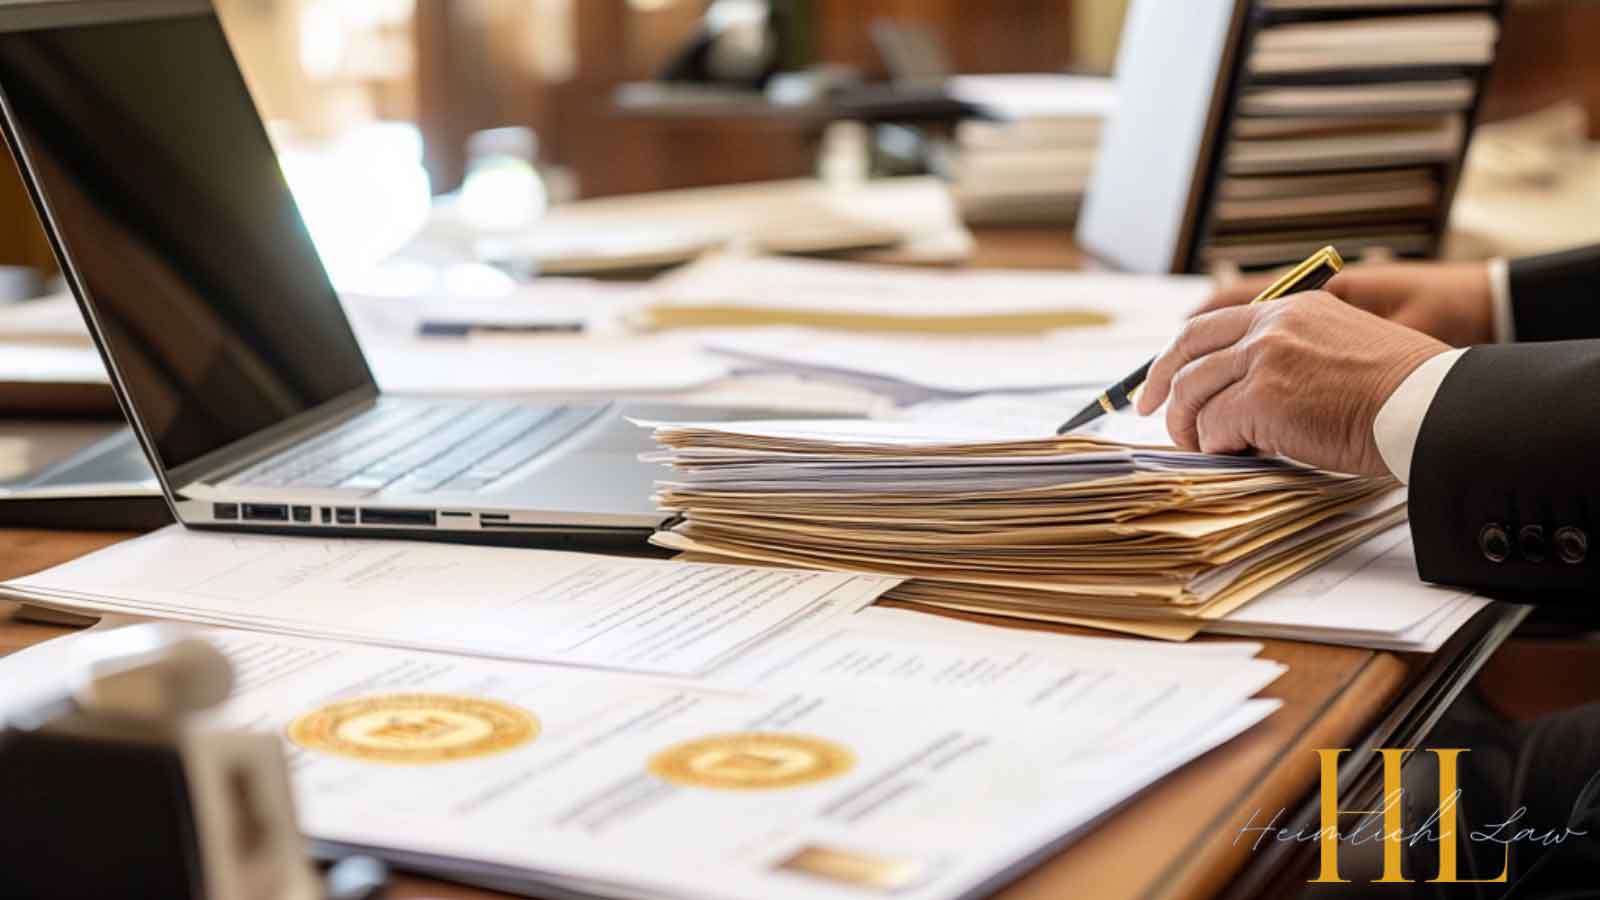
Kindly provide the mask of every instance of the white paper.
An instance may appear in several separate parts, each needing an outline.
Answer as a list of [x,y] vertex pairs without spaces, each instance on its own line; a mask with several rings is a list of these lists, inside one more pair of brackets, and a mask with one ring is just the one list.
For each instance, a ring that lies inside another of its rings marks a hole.
[[75,298],[69,293],[65,292],[29,300],[0,304],[0,342],[43,343],[93,348],[93,342]]
[[109,381],[101,357],[93,347],[28,343],[0,344],[0,382],[92,384],[104,384]]
[[[594,235],[621,232],[640,236],[656,230],[659,249],[685,248],[684,234],[702,243],[712,239],[774,250],[849,247],[854,239],[871,235],[898,236],[901,243],[887,251],[897,260],[931,263],[959,262],[971,254],[973,243],[944,184],[935,176],[882,178],[840,187],[809,178],[643,193],[591,199],[554,206],[532,233]],[[451,228],[450,213],[434,217],[436,227]]]
[[1039,118],[1103,118],[1115,110],[1117,99],[1115,79],[1102,77],[1028,73],[955,76],[946,80],[945,89],[952,97],[984,107],[987,112],[1008,119]]
[[[962,897],[1094,820],[1170,770],[1249,727],[1276,707],[1272,702],[1212,698],[1202,716],[1180,715],[1178,695],[1153,696],[1132,714],[1187,724],[1156,742],[1102,742],[1109,718],[1128,719],[1129,711],[1024,701],[1016,691],[980,687],[947,696],[885,685],[869,692],[848,681],[746,688],[669,682],[618,673],[493,661],[237,632],[209,632],[239,672],[235,694],[215,717],[227,724],[290,735],[293,721],[335,703],[416,694],[508,704],[534,722],[533,734],[498,752],[409,764],[336,754],[318,741],[286,742],[303,830],[314,838],[509,865],[550,881],[623,895],[789,900],[863,896],[863,887],[822,877],[787,862],[809,847],[869,855],[904,866],[893,895],[911,900]],[[830,777],[783,787],[734,790],[666,779],[651,762],[686,741],[755,732],[822,741],[843,753]],[[0,663],[8,683],[64,671],[71,638],[38,647]],[[1145,692],[1128,665],[1107,659],[1096,686],[1104,695]],[[1249,658],[1211,657],[1206,666],[1251,665]]]
[[729,374],[728,364],[670,336],[599,338],[579,336],[519,336],[511,337],[477,337],[467,340],[422,339],[369,343],[363,347],[380,387],[386,392],[510,397],[573,393],[639,393],[680,391],[704,385]]
[[1244,644],[1225,652],[1191,651],[1190,647],[1052,634],[1030,640],[961,622],[962,628],[915,626],[901,630],[884,627],[865,610],[830,627],[800,634],[760,655],[747,657],[724,673],[724,678],[745,680],[762,689],[833,690],[844,696],[853,694],[923,696],[930,703],[964,700],[1014,706],[1031,714],[1075,716],[1081,721],[1076,749],[1063,751],[1060,761],[1067,764],[1082,756],[1137,754],[1183,742],[1227,708],[1244,702],[1287,670],[1278,663],[1252,658],[1257,645]]
[[1075,328],[1028,336],[889,336],[800,328],[737,329],[703,336],[704,347],[744,368],[789,373],[817,379],[859,382],[865,379],[880,379],[923,390],[894,392],[913,401],[944,397],[963,397],[995,391],[1034,391],[1071,386],[1103,387],[1122,378],[1160,352],[1182,322],[1175,314],[1170,323],[1137,331],[1129,328]]
[[[404,293],[394,297],[379,293],[341,292],[341,301],[362,344],[415,340],[423,322],[447,322],[486,326],[542,326],[581,323],[585,335],[620,333],[623,315],[644,301],[648,287],[639,283],[576,278],[546,277],[512,286],[506,293],[496,295],[436,293]],[[408,281],[398,287],[411,287]]]
[[1212,631],[1425,652],[1436,651],[1453,632],[1490,602],[1465,590],[1419,582],[1409,526],[1400,526],[1387,531],[1249,603],[1209,626]]
[[703,260],[662,280],[657,287],[657,303],[737,305],[753,309],[822,311],[855,314],[937,316],[978,316],[1065,311],[1097,312],[1132,322],[1144,320],[1177,321],[1195,309],[1213,289],[1209,278],[1202,276],[1151,277],[1119,274],[973,270],[929,270],[802,259],[719,256]]
[[775,568],[696,564],[562,552],[431,543],[207,533],[173,526],[4,585],[9,595],[76,610],[105,611],[526,660],[539,660],[688,675],[711,671],[789,631],[855,612],[897,583],[899,579]]

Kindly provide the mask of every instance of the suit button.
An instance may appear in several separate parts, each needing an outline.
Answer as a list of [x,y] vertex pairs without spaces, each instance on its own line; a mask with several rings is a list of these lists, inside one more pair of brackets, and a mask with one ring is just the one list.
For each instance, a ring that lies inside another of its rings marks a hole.
[[1483,526],[1478,536],[1478,544],[1483,556],[1491,562],[1498,563],[1504,562],[1510,555],[1511,545],[1509,533],[1504,526],[1496,523],[1490,523]]
[[1562,562],[1569,564],[1581,564],[1586,558],[1588,541],[1586,532],[1582,529],[1572,526],[1564,526],[1556,531],[1554,535],[1554,542],[1557,553]]
[[1528,562],[1541,563],[1545,561],[1547,552],[1544,530],[1541,525],[1526,525],[1521,528],[1518,534],[1518,547],[1521,557]]

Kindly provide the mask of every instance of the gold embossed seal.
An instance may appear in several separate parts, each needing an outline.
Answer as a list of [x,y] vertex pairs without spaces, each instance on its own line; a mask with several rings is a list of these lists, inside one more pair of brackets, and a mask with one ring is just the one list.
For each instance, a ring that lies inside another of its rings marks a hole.
[[816,737],[785,733],[748,732],[713,735],[678,744],[656,754],[649,762],[649,770],[658,777],[675,784],[691,787],[738,790],[755,790],[787,788],[823,781],[843,774],[854,766],[855,756],[842,746]]
[[471,759],[506,751],[535,739],[541,730],[537,718],[527,711],[499,701],[432,693],[400,693],[364,697],[330,704],[293,720],[287,731],[290,740],[306,749],[376,762],[399,764],[428,764]]

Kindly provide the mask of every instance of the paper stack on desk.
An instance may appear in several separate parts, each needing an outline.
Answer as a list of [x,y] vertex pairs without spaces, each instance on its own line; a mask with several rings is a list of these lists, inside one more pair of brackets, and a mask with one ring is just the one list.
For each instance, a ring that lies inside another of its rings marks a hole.
[[663,283],[644,315],[651,325],[704,325],[687,336],[743,373],[784,373],[814,380],[859,385],[902,404],[972,396],[999,391],[1021,392],[1110,383],[1157,353],[1214,288],[1211,279],[1200,276],[1146,276],[1100,273],[966,271],[941,273],[799,260],[721,258],[702,261]]
[[939,145],[934,167],[951,182],[951,191],[965,221],[970,224],[1047,223],[1071,222],[1076,218],[1097,154],[1103,122],[1116,106],[1116,91],[1113,79],[1055,74],[1011,74],[954,77],[945,87],[955,97],[974,104],[992,118],[959,122],[949,145]]
[[1187,453],[1152,439],[1147,421],[1121,415],[1105,419],[1125,439],[1099,434],[1040,437],[1038,432],[887,422],[785,422],[655,425],[655,435],[677,475],[658,486],[660,505],[683,515],[682,523],[654,538],[663,547],[717,557],[882,573],[911,578],[890,596],[936,606],[1005,613],[1182,640],[1284,581],[1404,519],[1404,502],[1393,481],[1330,474],[1275,459]]
[[[226,725],[276,733],[289,754],[301,828],[310,838],[405,861],[406,868],[536,896],[798,900],[890,895],[907,900],[951,900],[988,895],[1154,781],[1262,720],[1278,701],[1252,698],[1285,670],[1241,642],[1179,647],[1005,631],[899,611],[875,610],[809,630],[715,680],[660,679],[589,668],[518,663],[239,631],[201,631],[235,664],[236,688],[214,716]],[[20,695],[57,696],[74,665],[75,636],[0,659],[0,720]]]

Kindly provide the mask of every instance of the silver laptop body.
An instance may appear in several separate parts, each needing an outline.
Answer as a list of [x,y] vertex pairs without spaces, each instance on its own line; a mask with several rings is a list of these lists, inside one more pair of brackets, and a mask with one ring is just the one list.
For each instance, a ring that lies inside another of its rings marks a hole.
[[505,541],[643,536],[665,521],[648,499],[659,468],[637,460],[648,440],[613,407],[380,394],[288,188],[212,6],[204,0],[59,0],[0,4],[0,103],[7,138],[65,274],[85,314],[123,408],[179,522],[196,527]]

